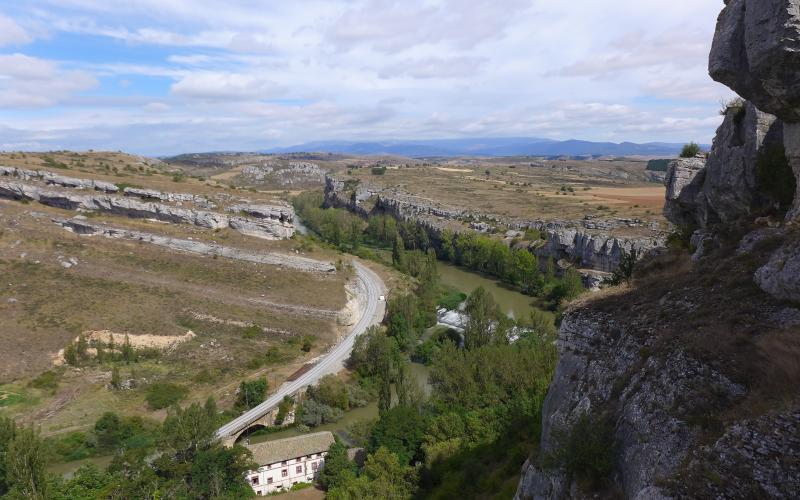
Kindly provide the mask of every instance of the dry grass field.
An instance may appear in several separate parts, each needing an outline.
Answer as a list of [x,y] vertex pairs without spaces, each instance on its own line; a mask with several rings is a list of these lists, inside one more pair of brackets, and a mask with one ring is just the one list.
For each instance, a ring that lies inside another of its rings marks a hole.
[[636,218],[646,221],[663,222],[661,212],[664,196],[664,188],[661,184],[648,181],[645,173],[646,161],[558,160],[499,160],[453,160],[431,164],[403,166],[397,169],[387,169],[383,175],[374,175],[369,168],[352,168],[347,170],[348,174],[363,181],[388,187],[394,187],[415,195],[425,197],[447,206],[463,208],[503,217],[527,219],[581,219],[586,215],[605,217]]
[[[77,213],[33,203],[0,200],[0,413],[37,424],[46,435],[90,427],[105,410],[161,418],[165,410],[151,411],[145,402],[146,387],[153,382],[171,382],[190,389],[185,403],[214,395],[224,409],[230,406],[240,380],[263,375],[274,388],[302,365],[324,352],[347,327],[339,324],[338,313],[345,305],[348,270],[322,274],[179,252],[141,242],[73,234],[53,223],[52,217],[73,217]],[[267,202],[273,197],[217,185],[181,174],[175,178],[170,168],[159,162],[116,153],[0,155],[0,165],[49,170],[62,175],[106,180],[170,192],[189,192],[212,197],[220,193]],[[132,381],[133,389],[111,390],[112,363],[90,359],[79,367],[54,365],[54,360],[79,334],[103,329],[122,335],[178,336],[191,331],[196,337],[159,351],[153,348],[136,362],[117,363],[122,380]],[[337,252],[292,240],[270,241],[249,237],[229,229],[211,230],[191,226],[87,213],[90,222],[256,251],[292,253],[332,263],[341,257]]]

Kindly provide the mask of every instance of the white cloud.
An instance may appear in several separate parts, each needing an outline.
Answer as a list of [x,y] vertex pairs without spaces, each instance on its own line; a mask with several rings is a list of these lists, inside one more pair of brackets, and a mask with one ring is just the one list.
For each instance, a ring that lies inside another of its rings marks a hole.
[[[729,91],[708,79],[705,66],[720,2],[689,0],[632,0],[555,2],[544,0],[308,0],[302,2],[229,0],[222,9],[216,0],[138,0],[130,3],[92,0],[34,0],[18,3],[10,15],[29,30],[46,25],[37,54],[46,54],[48,39],[57,47],[62,35],[85,39],[99,48],[90,58],[78,51],[66,55],[59,45],[59,61],[13,54],[0,59],[0,106],[60,106],[45,114],[0,110],[1,121],[21,130],[17,141],[68,147],[73,144],[155,153],[197,149],[256,149],[322,139],[422,138],[473,135],[512,135],[611,140],[709,141],[718,121],[717,101]],[[88,92],[96,77],[103,83],[100,92]]]
[[273,99],[283,94],[284,89],[273,81],[255,75],[214,72],[193,72],[184,76],[171,87],[171,91],[174,95],[192,98],[218,100],[256,100]]
[[85,72],[64,70],[55,62],[32,57],[17,53],[8,55],[0,55],[0,106],[16,108],[52,106],[61,102],[79,92],[93,88],[97,83],[94,77]]
[[24,44],[30,42],[32,39],[30,35],[12,19],[0,13],[0,47],[4,46]]
[[502,38],[506,27],[515,21],[515,13],[529,6],[529,2],[518,0],[505,0],[501,5],[492,0],[442,0],[438,2],[413,2],[393,0],[368,0],[346,11],[330,25],[326,34],[327,40],[339,49],[346,50],[365,45],[380,52],[391,53],[426,44],[445,43],[461,49],[470,49],[487,40]]
[[379,76],[384,79],[403,76],[421,79],[438,78],[450,78],[474,76],[486,59],[474,57],[457,57],[449,58],[429,57],[421,59],[405,59],[383,68],[379,72]]

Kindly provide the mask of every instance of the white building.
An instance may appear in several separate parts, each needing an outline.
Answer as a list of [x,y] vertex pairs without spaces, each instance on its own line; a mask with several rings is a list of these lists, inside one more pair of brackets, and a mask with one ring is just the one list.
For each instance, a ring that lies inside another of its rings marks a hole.
[[246,478],[257,495],[264,495],[278,491],[286,491],[296,484],[313,481],[323,464],[329,448],[334,442],[334,438],[331,432],[326,431],[277,440],[245,445],[252,452],[254,461],[260,465],[259,470],[247,472]]

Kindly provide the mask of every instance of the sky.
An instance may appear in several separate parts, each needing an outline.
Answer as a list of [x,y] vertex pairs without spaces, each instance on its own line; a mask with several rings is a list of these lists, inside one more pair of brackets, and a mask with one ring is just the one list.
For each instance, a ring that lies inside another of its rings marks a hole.
[[720,121],[719,104],[733,93],[707,76],[707,60],[717,16],[724,2],[717,0],[335,0],[0,0],[0,150],[121,150],[150,156],[203,151],[250,151],[320,140],[434,139],[480,137],[530,137],[608,141],[710,142]]

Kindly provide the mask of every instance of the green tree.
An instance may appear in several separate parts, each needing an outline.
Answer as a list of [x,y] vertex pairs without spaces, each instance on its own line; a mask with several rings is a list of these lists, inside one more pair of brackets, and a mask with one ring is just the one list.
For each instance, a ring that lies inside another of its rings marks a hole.
[[268,390],[268,384],[266,378],[261,378],[251,381],[243,381],[240,383],[234,408],[240,411],[251,409],[263,402],[266,397]]
[[8,452],[10,445],[16,434],[17,428],[15,422],[11,419],[7,417],[0,417],[0,496],[6,493],[10,487],[7,474]]
[[346,446],[337,440],[329,448],[325,460],[324,466],[319,474],[318,481],[321,487],[327,490],[337,487],[342,481],[342,475],[348,471],[354,475],[357,469],[355,464],[349,460]]
[[692,158],[696,156],[700,151],[700,146],[693,142],[684,145],[680,154],[680,157],[685,158]]
[[420,449],[427,425],[426,420],[415,406],[399,405],[385,412],[374,426],[370,437],[369,446],[369,451],[375,451],[383,447],[394,453],[402,464],[410,464],[412,460],[421,458]]
[[502,315],[492,295],[482,287],[478,287],[470,295],[466,301],[465,312],[469,317],[464,333],[464,341],[466,349],[473,349],[492,343],[497,334],[497,326],[501,319]]
[[112,369],[111,381],[110,382],[111,386],[115,389],[119,389],[121,385],[121,377],[119,369],[115,364]]
[[394,267],[401,271],[406,270],[405,257],[405,246],[402,238],[398,234],[393,244],[392,255],[392,263]]
[[393,500],[403,500],[412,498],[417,488],[418,473],[415,468],[401,464],[396,456],[385,448],[381,448],[367,458],[362,475],[358,476],[347,472],[341,475],[341,483],[328,491],[327,498],[331,500],[361,500],[369,498]]
[[37,431],[32,427],[21,427],[16,430],[14,437],[9,443],[6,458],[6,480],[10,487],[10,494],[33,500],[44,499],[48,498],[48,481],[46,469],[47,465],[46,459],[47,451]]
[[345,411],[349,409],[349,398],[347,385],[339,378],[332,373],[321,378],[316,386],[312,386],[307,389],[307,396],[323,404],[340,409]]
[[229,448],[217,445],[200,451],[191,463],[189,486],[192,498],[211,499],[228,498],[232,499],[249,498],[254,496],[253,490],[243,479],[247,471],[257,469],[259,465],[252,461],[252,456],[251,452],[239,444]]
[[190,462],[200,449],[207,448],[214,439],[214,434],[217,427],[217,411],[216,404],[213,398],[209,398],[204,406],[194,403],[185,409],[176,406],[170,410],[162,425],[162,445],[168,449],[173,451],[178,460],[184,462]]

